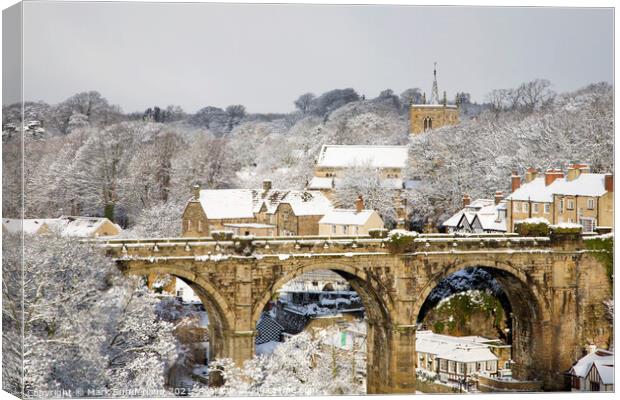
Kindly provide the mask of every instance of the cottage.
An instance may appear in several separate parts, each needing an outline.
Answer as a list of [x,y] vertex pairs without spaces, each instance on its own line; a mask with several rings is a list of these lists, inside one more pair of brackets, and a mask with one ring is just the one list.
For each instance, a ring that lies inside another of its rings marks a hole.
[[463,209],[458,212],[445,221],[441,226],[449,233],[457,232],[478,233],[506,232],[506,202],[501,191],[496,191],[494,200],[486,199],[477,199],[472,202],[470,196],[465,194],[463,198]]
[[2,231],[6,234],[21,234],[21,232],[28,235],[37,234],[42,234],[51,233],[48,223],[55,221],[55,219],[8,219],[6,218],[2,220]]
[[320,190],[329,193],[338,186],[349,171],[356,168],[370,168],[378,171],[386,189],[403,189],[406,184],[403,179],[403,171],[407,164],[408,158],[408,146],[380,146],[358,145],[323,145],[317,160],[314,176],[308,185],[308,189]]
[[195,186],[192,190],[192,197],[187,204],[183,214],[183,222],[182,232],[183,236],[205,236],[216,230],[225,230],[232,231],[239,235],[253,234],[259,236],[310,235],[318,235],[318,220],[332,207],[330,202],[320,191],[306,190],[284,190],[272,189],[270,180],[264,180],[262,189],[227,189],[201,190],[199,186]]
[[319,221],[319,234],[325,236],[355,236],[368,235],[370,229],[380,229],[384,228],[384,223],[382,219],[375,210],[364,209],[364,204],[361,195],[356,202],[356,209],[333,209],[326,213]]
[[22,231],[26,234],[57,234],[64,237],[110,237],[119,235],[123,229],[119,225],[112,223],[108,218],[76,216],[62,216],[58,218],[44,219],[3,219],[3,232],[8,233],[17,233]]
[[498,356],[491,351],[490,344],[495,342],[486,338],[486,342],[475,336],[467,337],[458,337],[446,335],[436,334],[431,331],[417,331],[416,336],[416,368],[422,369],[439,374],[440,380],[444,382],[453,381],[459,381],[472,375],[481,373],[495,376],[498,372]]
[[543,176],[538,177],[538,171],[532,167],[528,169],[523,183],[515,172],[512,176],[512,192],[507,198],[507,228],[508,232],[514,232],[515,222],[531,218],[544,218],[552,224],[573,223],[583,225],[583,232],[593,232],[598,227],[613,227],[613,174],[592,174],[588,166],[583,164],[574,164],[569,167],[566,176],[560,169],[548,169]]
[[571,391],[593,391],[614,392],[614,356],[613,352],[606,350],[593,348],[591,352],[576,362],[566,374],[569,378]]

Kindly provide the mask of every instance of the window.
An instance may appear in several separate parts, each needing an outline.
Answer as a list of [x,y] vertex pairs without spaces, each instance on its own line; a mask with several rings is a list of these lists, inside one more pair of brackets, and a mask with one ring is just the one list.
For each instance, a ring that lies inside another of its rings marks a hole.
[[492,361],[486,361],[486,367],[487,371],[493,371],[494,369],[494,364],[493,366],[494,362]]
[[332,225],[332,234],[336,234],[336,229],[337,229],[336,225]]
[[187,223],[187,231],[191,231],[191,220],[188,220]]
[[460,374],[464,374],[466,373],[465,364],[463,363],[458,363],[458,373]]
[[425,131],[432,129],[432,120],[429,116],[425,117],[423,122],[424,130]]
[[587,208],[591,210],[594,209],[594,199],[588,199],[587,202]]
[[539,204],[537,203],[533,203],[532,208],[533,206],[533,213],[539,213]]
[[564,199],[560,199],[559,202],[559,212],[562,213],[563,213],[564,209]]
[[445,372],[447,371],[448,367],[448,361],[444,359],[440,359],[440,371]]
[[202,232],[201,220],[199,220],[198,223],[198,232]]
[[522,212],[526,213],[530,210],[529,209],[528,203],[524,202],[523,204],[522,202]]
[[599,382],[590,382],[590,390],[594,392],[596,391],[600,391],[600,386]]
[[567,210],[573,210],[574,208],[574,200],[572,199],[568,199],[567,204]]
[[571,383],[572,388],[576,389],[580,389],[580,378],[576,376],[572,376],[571,380],[572,385]]
[[359,228],[357,225],[355,228],[355,234],[358,235],[359,235]]
[[545,214],[549,214],[550,212],[550,205],[549,203],[545,203],[544,206],[544,212]]
[[456,367],[456,363],[453,361],[449,361],[448,364],[448,372],[451,373],[455,373]]
[[347,225],[343,225],[343,234],[346,234],[344,235],[348,234],[348,227]]

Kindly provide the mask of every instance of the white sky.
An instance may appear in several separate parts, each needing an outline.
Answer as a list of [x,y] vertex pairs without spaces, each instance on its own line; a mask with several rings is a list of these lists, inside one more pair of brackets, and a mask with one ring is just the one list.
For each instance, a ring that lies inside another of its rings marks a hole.
[[409,87],[418,87],[430,94],[433,60],[438,62],[439,89],[452,98],[457,90],[470,92],[475,101],[483,101],[486,93],[495,88],[513,87],[524,81],[540,77],[550,79],[558,91],[572,90],[597,81],[613,82],[613,9],[374,6],[123,3],[25,2],[24,7],[24,99],[56,103],[79,91],[97,90],[112,103],[120,105],[124,111],[142,111],[149,106],[177,104],[189,113],[208,105],[224,107],[230,104],[243,104],[251,112],[286,112],[293,109],[293,101],[304,92],[320,93],[336,88],[351,87],[370,98],[389,87],[398,93]]

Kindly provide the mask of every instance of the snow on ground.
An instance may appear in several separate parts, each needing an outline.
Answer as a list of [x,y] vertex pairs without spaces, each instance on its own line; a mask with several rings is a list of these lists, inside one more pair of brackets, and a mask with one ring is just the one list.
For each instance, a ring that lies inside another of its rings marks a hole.
[[273,353],[278,346],[282,344],[282,342],[271,341],[258,345],[256,345],[256,354],[259,355],[264,355]]

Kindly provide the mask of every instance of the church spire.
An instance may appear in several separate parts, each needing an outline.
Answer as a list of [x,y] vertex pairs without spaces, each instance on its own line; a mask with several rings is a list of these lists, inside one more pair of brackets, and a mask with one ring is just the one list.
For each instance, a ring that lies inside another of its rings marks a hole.
[[438,86],[437,81],[437,62],[434,62],[434,78],[431,95],[430,104],[439,104]]

